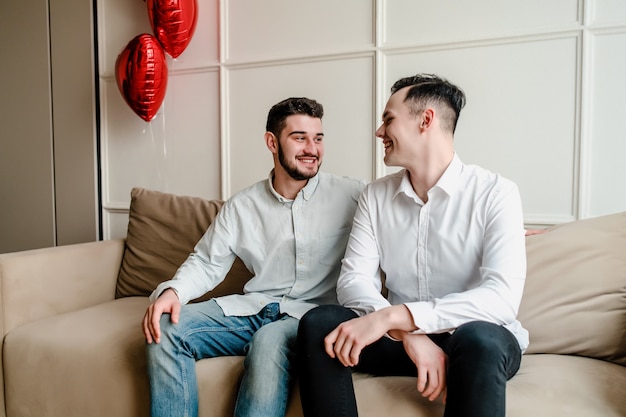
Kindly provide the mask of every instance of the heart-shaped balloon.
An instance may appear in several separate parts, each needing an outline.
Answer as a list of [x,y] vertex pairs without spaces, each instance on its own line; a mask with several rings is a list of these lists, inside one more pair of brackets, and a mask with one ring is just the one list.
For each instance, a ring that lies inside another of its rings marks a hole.
[[164,50],[173,58],[177,58],[187,47],[194,33],[197,21],[197,0],[147,0],[147,8],[149,18],[154,34],[161,44]]
[[168,77],[168,72],[165,54],[156,38],[149,34],[141,34],[132,39],[117,58],[115,66],[115,73],[117,84],[126,102],[133,111],[144,120],[148,122],[152,120],[161,106],[165,96]]

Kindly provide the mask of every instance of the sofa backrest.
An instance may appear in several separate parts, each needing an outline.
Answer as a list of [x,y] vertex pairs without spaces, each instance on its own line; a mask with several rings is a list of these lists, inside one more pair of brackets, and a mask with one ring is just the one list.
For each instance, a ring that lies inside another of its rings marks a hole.
[[[116,287],[116,298],[132,296],[149,296],[159,283],[171,279],[178,268],[193,250],[195,245],[215,218],[224,202],[216,200],[209,201],[198,197],[181,196],[134,187],[131,192],[131,200],[126,245]],[[210,292],[194,301],[204,300],[217,296],[242,292],[244,284],[253,276],[238,257],[224,282]]]
[[626,212],[567,223],[551,228],[547,233],[527,237],[527,258],[528,268],[525,289],[518,317],[522,324],[530,332],[530,345],[526,353],[550,353],[578,355],[600,359],[626,365]]

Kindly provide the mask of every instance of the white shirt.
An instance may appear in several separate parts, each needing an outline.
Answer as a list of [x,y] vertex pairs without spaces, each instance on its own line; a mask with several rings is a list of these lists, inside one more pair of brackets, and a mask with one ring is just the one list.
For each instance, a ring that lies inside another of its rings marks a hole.
[[[427,334],[449,332],[470,321],[486,321],[506,326],[516,337],[523,351],[528,345],[528,333],[516,319],[523,291],[526,272],[526,256],[522,206],[518,188],[513,182],[476,166],[466,165],[456,155],[437,183],[428,193],[428,203],[423,203],[412,188],[408,172],[404,170],[369,183],[360,198],[337,287],[339,302],[362,315],[392,305],[405,304],[411,312],[417,332]],[[381,269],[386,277],[387,300],[381,294]]]
[[231,295],[215,299],[226,315],[242,316],[255,314],[269,303],[279,302],[282,312],[298,318],[317,304],[337,302],[335,287],[358,199],[364,185],[360,180],[321,173],[310,179],[294,200],[287,200],[273,189],[271,172],[269,179],[257,183],[231,197],[220,210],[215,220],[197,244],[193,252],[177,271],[173,279],[160,284],[152,294],[150,299],[155,300],[166,288],[174,288],[183,304],[215,288],[224,278],[238,255],[254,276],[245,284],[244,295]]

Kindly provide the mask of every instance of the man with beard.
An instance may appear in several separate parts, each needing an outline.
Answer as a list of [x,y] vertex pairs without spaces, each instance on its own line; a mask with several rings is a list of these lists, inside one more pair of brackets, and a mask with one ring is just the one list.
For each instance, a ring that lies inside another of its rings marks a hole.
[[[265,137],[266,145],[273,155],[274,167],[268,178],[237,193],[226,202],[209,228],[171,280],[161,283],[153,293],[142,324],[147,343],[148,371],[151,389],[151,413],[153,417],[198,416],[198,398],[195,367],[196,360],[211,357],[245,355],[245,370],[236,403],[235,416],[284,416],[295,368],[294,353],[298,323],[301,316],[316,305],[336,302],[335,287],[358,199],[364,185],[362,181],[319,172],[324,152],[322,121],[323,107],[318,102],[305,98],[289,98],[273,106],[268,114]],[[193,304],[186,304],[216,287],[225,277],[237,255],[254,275],[245,285],[243,295],[231,295]]]

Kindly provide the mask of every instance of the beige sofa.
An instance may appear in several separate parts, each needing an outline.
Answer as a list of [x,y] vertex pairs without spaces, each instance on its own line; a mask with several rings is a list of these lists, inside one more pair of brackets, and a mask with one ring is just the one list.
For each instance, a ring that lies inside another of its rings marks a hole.
[[[0,255],[0,321],[2,336],[1,414],[10,417],[36,416],[41,417],[139,417],[148,415],[149,394],[140,321],[147,306],[147,296],[157,282],[168,278],[184,259],[222,204],[138,189],[133,190],[127,239],[89,243]],[[562,225],[545,234],[527,237],[528,277],[519,317],[530,333],[531,343],[517,375],[509,382],[507,390],[507,417],[595,416],[599,417],[626,416],[626,212]],[[442,416],[443,405],[439,402],[429,403],[416,394],[414,378],[354,375],[360,416]],[[201,417],[231,415],[242,367],[242,357],[228,357],[203,360],[197,363]],[[215,293],[235,292],[249,276],[239,261],[229,275],[230,284],[219,286]],[[288,416],[301,416],[297,386],[289,406]]]

